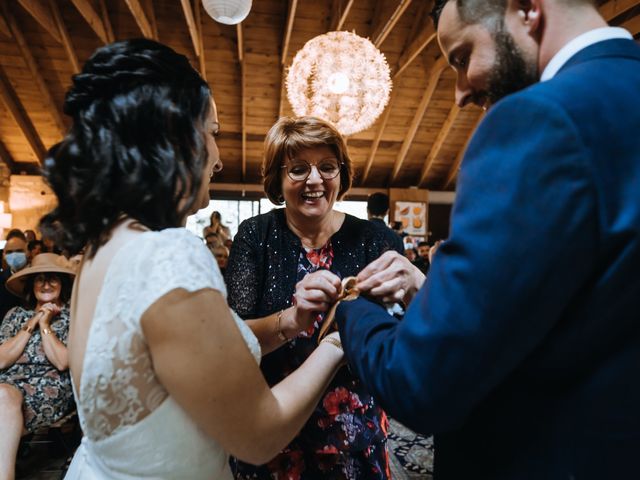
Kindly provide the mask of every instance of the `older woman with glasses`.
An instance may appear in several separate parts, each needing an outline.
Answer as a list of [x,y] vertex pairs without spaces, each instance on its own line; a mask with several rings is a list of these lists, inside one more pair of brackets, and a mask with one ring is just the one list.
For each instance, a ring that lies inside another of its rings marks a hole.
[[24,299],[25,307],[15,307],[7,313],[0,328],[0,479],[11,479],[14,475],[16,454],[21,435],[55,423],[73,408],[73,395],[68,368],[67,338],[69,329],[69,309],[67,304],[71,293],[72,278],[75,272],[64,257],[50,253],[44,253],[34,257],[32,265],[16,273],[6,281],[6,289]]
[[[274,351],[263,358],[262,369],[271,385],[281,381],[307,358],[316,346],[325,314],[337,299],[342,278],[355,275],[370,262],[392,247],[372,224],[334,209],[335,202],[345,195],[352,183],[352,164],[343,138],[331,124],[313,117],[281,118],[271,129],[265,139],[263,169],[264,192],[272,202],[285,207],[252,218],[242,223],[234,240],[226,272],[230,306],[249,323],[263,345]],[[348,478],[388,479],[389,473],[386,446],[387,418],[382,410],[346,368],[341,368],[297,438],[268,464],[256,467],[240,462],[234,464],[236,478]]]

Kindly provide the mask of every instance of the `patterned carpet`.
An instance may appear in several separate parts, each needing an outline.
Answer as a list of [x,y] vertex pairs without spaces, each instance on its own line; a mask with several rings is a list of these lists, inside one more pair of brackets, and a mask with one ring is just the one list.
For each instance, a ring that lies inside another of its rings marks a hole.
[[433,446],[433,438],[420,435],[413,432],[395,420],[390,419],[389,445],[390,453],[391,472],[393,480],[413,480],[417,479],[426,480],[432,480],[434,451]]

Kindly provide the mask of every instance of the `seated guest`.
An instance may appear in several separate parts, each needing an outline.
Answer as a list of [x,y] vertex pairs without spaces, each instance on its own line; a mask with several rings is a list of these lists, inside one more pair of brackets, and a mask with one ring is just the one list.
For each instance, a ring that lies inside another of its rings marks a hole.
[[410,245],[405,244],[404,255],[407,258],[413,263],[417,260],[418,255],[416,249],[414,248]]
[[33,241],[37,239],[37,238],[36,234],[34,230],[28,229],[29,230],[25,230],[24,233],[26,240],[28,243]]
[[429,270],[430,264],[429,255],[430,245],[425,241],[419,241],[417,248],[417,258],[412,262],[422,273],[426,275]]
[[29,262],[37,255],[44,251],[44,243],[40,240],[33,240],[28,242],[27,247],[27,255]]
[[2,268],[0,271],[0,319],[2,319],[11,308],[19,304],[19,300],[5,289],[4,285],[11,275],[25,267],[28,263],[27,248],[27,243],[24,233],[18,229],[11,229],[6,236],[6,243],[2,255]]
[[229,249],[223,245],[219,245],[212,248],[210,248],[216,260],[220,270],[224,276],[226,269],[229,256]]
[[0,453],[0,479],[14,478],[15,460],[20,438],[23,434],[54,423],[68,413],[73,407],[73,395],[68,369],[68,360],[66,344],[69,326],[69,310],[67,304],[70,297],[74,270],[69,267],[63,256],[46,253],[35,256],[32,265],[12,275],[6,283],[7,290],[24,299],[24,307],[15,307],[8,312],[0,329]]
[[223,244],[227,240],[232,238],[231,232],[229,228],[221,223],[221,214],[217,211],[212,211],[210,218],[210,226],[204,228],[205,239],[209,233],[213,233],[217,235],[220,239]]
[[384,219],[387,215],[389,211],[389,198],[385,193],[377,192],[369,195],[367,202],[367,212],[368,220],[375,225],[375,226],[386,239],[391,246],[392,249],[402,253],[404,252],[403,241],[401,236],[392,229],[386,225]]
[[209,227],[205,227],[203,231],[205,242],[208,248],[212,249],[223,244],[222,240],[219,235],[209,230],[208,231]]

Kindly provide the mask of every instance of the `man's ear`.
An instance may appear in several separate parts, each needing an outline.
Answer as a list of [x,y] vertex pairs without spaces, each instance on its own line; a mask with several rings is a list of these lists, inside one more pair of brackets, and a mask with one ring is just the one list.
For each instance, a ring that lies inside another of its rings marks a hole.
[[521,24],[531,36],[536,37],[539,35],[542,27],[542,8],[544,0],[508,0],[508,8],[512,13],[516,13]]

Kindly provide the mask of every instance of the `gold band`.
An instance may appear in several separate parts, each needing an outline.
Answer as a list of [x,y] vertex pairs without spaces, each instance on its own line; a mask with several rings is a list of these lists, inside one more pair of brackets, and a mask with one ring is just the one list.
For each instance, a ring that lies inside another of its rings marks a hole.
[[45,335],[49,335],[53,332],[48,328],[47,327],[43,329],[42,330],[42,334]]
[[342,351],[343,351],[342,345],[340,341],[333,337],[332,337],[327,336],[322,339],[320,343],[329,343],[333,345]]
[[277,315],[276,320],[276,334],[277,336],[281,341],[288,342],[291,340],[286,336],[281,328],[281,321],[284,310],[280,310]]

